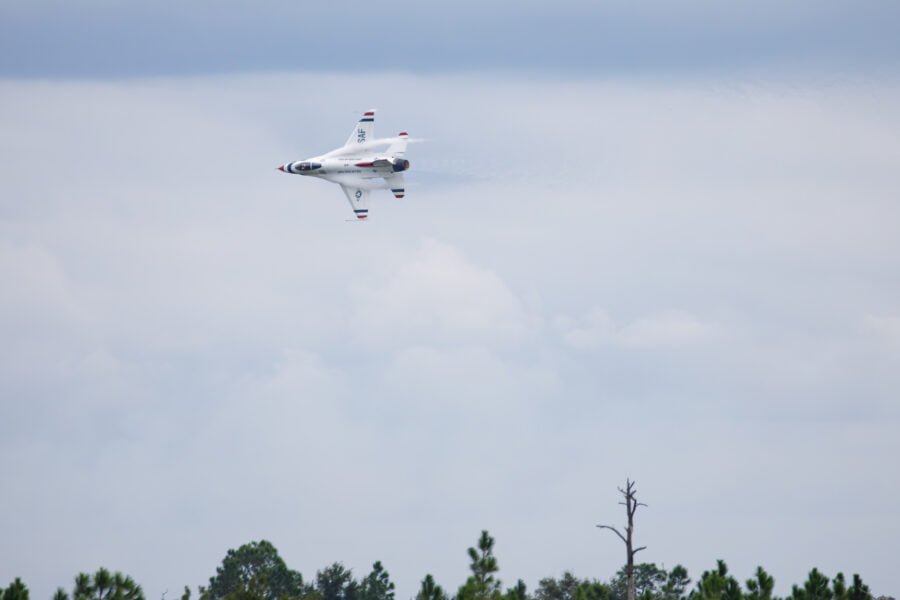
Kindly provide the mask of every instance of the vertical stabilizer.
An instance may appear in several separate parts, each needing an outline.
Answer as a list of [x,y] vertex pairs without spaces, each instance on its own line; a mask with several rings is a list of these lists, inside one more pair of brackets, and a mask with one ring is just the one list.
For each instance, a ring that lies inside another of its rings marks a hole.
[[345,147],[366,143],[375,139],[374,127],[375,113],[374,109],[365,112],[350,135],[345,145]]

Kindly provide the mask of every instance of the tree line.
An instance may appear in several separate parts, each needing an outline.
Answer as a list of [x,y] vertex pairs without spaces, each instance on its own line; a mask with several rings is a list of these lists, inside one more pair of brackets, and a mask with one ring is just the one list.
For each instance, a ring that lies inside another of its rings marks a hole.
[[[197,600],[395,600],[395,586],[383,564],[376,560],[368,574],[360,578],[338,561],[316,572],[315,577],[307,581],[298,571],[290,569],[270,542],[262,540],[250,542],[228,552],[207,585],[197,587]],[[793,585],[789,596],[779,599],[774,596],[774,578],[762,567],[742,583],[729,572],[726,562],[719,560],[714,568],[703,572],[694,583],[685,567],[678,565],[669,570],[652,563],[633,564],[634,595],[640,600],[876,600],[857,573],[848,579],[841,572],[830,578],[813,567],[804,583]],[[413,600],[626,600],[628,593],[627,564],[606,581],[579,578],[567,571],[560,578],[546,577],[531,592],[520,578],[510,587],[504,587],[499,577],[499,564],[494,552],[495,539],[483,530],[476,544],[468,549],[470,575],[455,591],[445,590],[430,573],[425,575]],[[100,568],[93,574],[81,573],[76,576],[71,591],[59,587],[51,600],[146,600],[143,590],[130,576]],[[0,587],[0,600],[30,600],[27,586],[17,577],[7,588]],[[192,600],[192,590],[186,586],[180,600]],[[885,596],[877,600],[894,600]]]

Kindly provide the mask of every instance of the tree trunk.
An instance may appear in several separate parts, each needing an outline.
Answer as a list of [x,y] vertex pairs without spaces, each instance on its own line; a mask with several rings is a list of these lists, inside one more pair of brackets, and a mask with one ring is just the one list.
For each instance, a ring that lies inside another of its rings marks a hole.
[[634,483],[630,479],[626,479],[626,489],[618,488],[619,492],[624,496],[625,501],[619,503],[626,507],[627,523],[624,537],[615,527],[608,525],[597,525],[598,528],[610,529],[626,544],[626,586],[627,600],[636,600],[635,584],[634,579],[634,555],[638,552],[646,548],[646,546],[635,548],[633,546],[634,516],[638,506],[648,506],[636,500],[636,491],[634,488]]

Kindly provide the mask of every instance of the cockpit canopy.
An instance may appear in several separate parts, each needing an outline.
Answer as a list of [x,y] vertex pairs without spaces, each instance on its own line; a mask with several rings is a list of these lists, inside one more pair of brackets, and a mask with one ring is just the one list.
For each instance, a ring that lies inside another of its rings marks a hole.
[[320,163],[308,161],[301,161],[299,162],[295,162],[290,165],[290,170],[296,173],[307,172],[315,170],[321,168],[322,165]]

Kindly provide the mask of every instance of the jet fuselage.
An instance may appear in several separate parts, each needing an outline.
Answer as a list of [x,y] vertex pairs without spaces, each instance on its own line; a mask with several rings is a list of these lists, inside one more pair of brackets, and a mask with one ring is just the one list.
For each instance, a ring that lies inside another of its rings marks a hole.
[[374,133],[374,111],[367,111],[358,122],[344,146],[322,155],[281,165],[277,168],[285,173],[309,176],[339,184],[347,198],[357,219],[365,219],[368,215],[368,199],[371,189],[389,189],[397,199],[405,196],[404,172],[410,169],[410,163],[405,157],[409,134],[402,132],[393,138],[376,139]]

